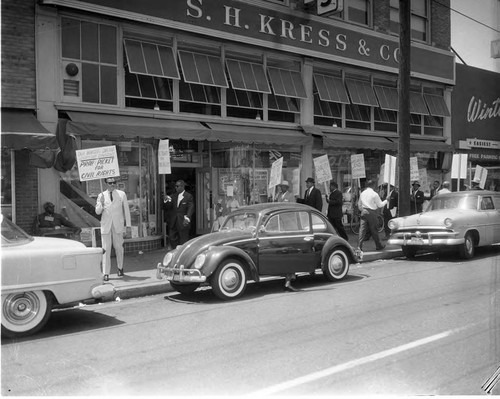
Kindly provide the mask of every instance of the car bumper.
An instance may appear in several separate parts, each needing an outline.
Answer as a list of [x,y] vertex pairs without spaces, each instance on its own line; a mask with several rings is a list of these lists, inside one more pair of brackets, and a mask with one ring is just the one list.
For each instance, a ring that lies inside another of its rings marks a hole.
[[201,274],[200,270],[194,269],[184,269],[182,265],[180,268],[165,267],[159,262],[157,266],[157,271],[156,275],[157,279],[170,281],[182,283],[202,283],[206,281],[206,276]]
[[459,245],[464,243],[464,237],[458,237],[458,234],[454,232],[429,232],[425,233],[411,232],[406,232],[404,233],[396,233],[391,236],[388,241],[388,244],[407,246],[452,246]]

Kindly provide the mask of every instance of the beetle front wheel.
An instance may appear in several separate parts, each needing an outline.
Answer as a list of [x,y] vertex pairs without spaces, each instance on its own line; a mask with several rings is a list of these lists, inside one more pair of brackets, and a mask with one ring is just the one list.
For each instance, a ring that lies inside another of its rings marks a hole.
[[225,300],[234,299],[242,295],[246,287],[247,275],[246,269],[240,260],[232,259],[227,259],[218,267],[211,280],[211,283],[214,294],[219,298]]
[[28,291],[20,293],[2,295],[2,319],[1,323],[2,335],[9,337],[21,337],[33,334],[41,329],[46,323],[50,317],[52,306],[52,302],[51,297],[42,291]]

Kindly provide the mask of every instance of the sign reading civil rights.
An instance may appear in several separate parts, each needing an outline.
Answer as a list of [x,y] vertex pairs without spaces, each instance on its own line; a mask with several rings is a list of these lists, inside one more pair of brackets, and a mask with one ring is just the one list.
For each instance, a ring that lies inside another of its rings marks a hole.
[[76,151],[77,162],[80,180],[81,181],[87,181],[107,178],[108,177],[116,177],[120,175],[117,155],[116,146],[105,146],[107,147],[102,147],[79,150]]
[[[116,15],[117,11],[122,18],[160,26],[173,27],[192,33],[198,33],[221,39],[253,44],[312,57],[345,63],[348,59],[361,66],[398,73],[400,53],[398,38],[389,35],[371,34],[368,30],[358,29],[331,19],[323,18],[297,11],[287,12],[281,7],[265,2],[254,3],[235,0],[179,0],[175,1],[155,0],[84,0],[67,2],[67,0],[42,0],[42,4],[59,5],[109,15]],[[420,45],[411,45],[411,66],[412,76],[445,83],[454,84],[454,56],[452,52]]]

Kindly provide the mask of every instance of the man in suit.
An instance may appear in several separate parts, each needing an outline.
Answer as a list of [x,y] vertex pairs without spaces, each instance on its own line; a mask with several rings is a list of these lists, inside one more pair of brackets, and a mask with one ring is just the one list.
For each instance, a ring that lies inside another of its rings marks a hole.
[[339,236],[348,241],[348,236],[345,230],[342,221],[343,212],[342,214],[343,197],[342,194],[338,188],[338,184],[334,181],[330,181],[330,195],[325,195],[328,205],[327,216],[330,221],[337,232]]
[[182,180],[178,180],[175,185],[176,193],[171,196],[165,196],[163,206],[168,219],[169,235],[170,243],[173,249],[189,240],[189,234],[191,223],[191,219],[194,212],[194,200],[192,195],[185,191],[185,182]]
[[312,177],[306,178],[306,190],[303,199],[297,198],[297,202],[308,205],[315,208],[321,212],[323,206],[323,202],[321,193],[319,189],[315,188],[315,181]]
[[420,184],[418,181],[414,181],[412,185],[412,189],[410,199],[410,206],[411,214],[417,214],[422,212],[423,202],[424,204],[425,199],[424,192],[420,190]]
[[[102,245],[105,252],[103,258],[103,263],[104,281],[108,281],[111,267],[111,251],[113,246],[115,250],[118,270],[117,276],[121,278],[124,274],[123,268],[124,250],[123,245],[125,232],[127,237],[131,237],[131,221],[130,212],[125,192],[116,189],[117,179],[114,177],[109,177],[104,180],[107,186],[107,190],[99,194],[97,200],[95,210],[96,214],[101,215],[101,231]],[[126,232],[123,230],[126,225]]]

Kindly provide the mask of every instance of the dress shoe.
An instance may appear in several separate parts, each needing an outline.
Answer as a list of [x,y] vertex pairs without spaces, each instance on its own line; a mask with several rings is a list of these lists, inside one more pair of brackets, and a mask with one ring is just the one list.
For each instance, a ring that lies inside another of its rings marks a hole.
[[103,280],[105,281],[109,281],[109,275],[107,274],[105,274]]
[[118,267],[118,271],[117,273],[118,277],[123,277],[124,275],[123,269],[119,269]]

